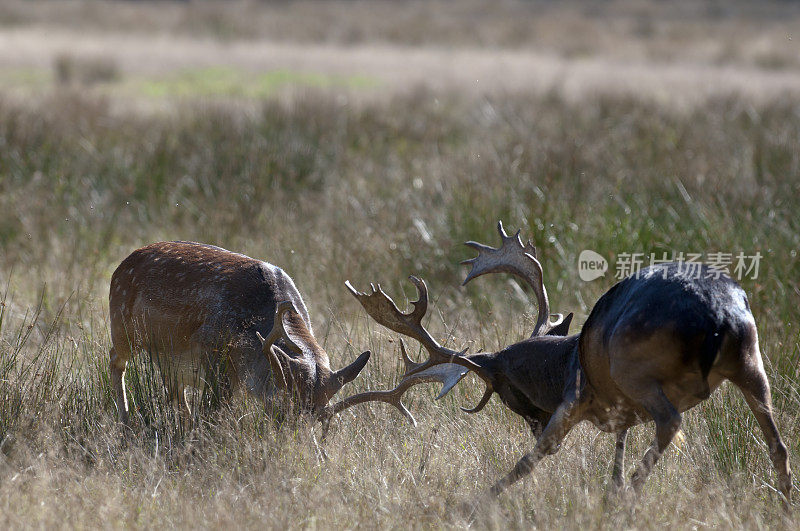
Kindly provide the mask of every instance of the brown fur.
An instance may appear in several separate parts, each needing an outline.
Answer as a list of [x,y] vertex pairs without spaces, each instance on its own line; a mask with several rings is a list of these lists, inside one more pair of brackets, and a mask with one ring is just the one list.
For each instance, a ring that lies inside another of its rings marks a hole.
[[[146,349],[160,366],[165,386],[186,415],[190,413],[185,394],[186,387],[202,387],[208,371],[219,371],[224,358],[230,361],[230,371],[222,376],[231,391],[243,385],[250,393],[269,401],[276,391],[266,352],[262,350],[256,334],[267,335],[274,325],[277,303],[289,300],[293,311],[286,312],[282,323],[287,336],[270,347],[281,364],[283,373],[289,376],[285,390],[297,397],[302,410],[316,410],[323,407],[344,382],[353,379],[366,362],[364,355],[354,364],[336,373],[331,371],[327,353],[315,340],[305,305],[291,278],[281,269],[271,264],[213,246],[189,242],[158,242],[134,251],[118,267],[112,276],[109,300],[113,349],[110,354],[112,382],[121,419],[126,424],[128,420],[124,381],[126,363],[137,350]],[[300,353],[287,354],[287,342],[297,346]]]

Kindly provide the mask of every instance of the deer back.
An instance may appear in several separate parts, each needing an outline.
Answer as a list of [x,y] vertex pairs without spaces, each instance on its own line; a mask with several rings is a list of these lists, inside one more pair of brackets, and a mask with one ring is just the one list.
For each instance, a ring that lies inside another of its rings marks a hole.
[[579,359],[586,380],[600,396],[612,400],[621,401],[616,384],[625,368],[635,367],[637,376],[641,378],[649,374],[657,381],[664,382],[665,392],[681,412],[706,399],[727,374],[725,366],[738,367],[738,359],[729,359],[744,341],[755,341],[756,329],[745,291],[727,275],[718,276],[705,265],[694,271],[685,270],[686,264],[671,263],[652,266],[621,281],[602,296],[593,309],[582,330],[579,345]]
[[278,300],[289,300],[301,315],[310,334],[311,327],[306,308],[300,295],[289,276],[276,266],[213,246],[189,242],[158,242],[136,250],[124,260],[112,275],[110,294],[110,312],[113,334],[119,325],[125,325],[128,336],[138,335],[142,338],[129,338],[138,342],[169,337],[171,346],[181,348],[193,340],[206,342],[223,341],[245,328],[270,329]]

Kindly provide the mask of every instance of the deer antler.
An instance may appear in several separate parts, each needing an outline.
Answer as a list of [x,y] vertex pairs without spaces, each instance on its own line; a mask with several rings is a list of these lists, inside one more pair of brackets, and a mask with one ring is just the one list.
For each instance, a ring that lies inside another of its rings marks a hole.
[[283,339],[287,348],[296,354],[302,355],[302,351],[298,345],[294,343],[286,332],[283,321],[283,317],[286,312],[291,311],[297,313],[291,301],[281,301],[277,306],[272,329],[266,339],[257,331],[256,334],[262,345],[262,351],[267,358],[272,368],[273,374],[282,384],[284,389],[289,389],[289,384],[284,373],[283,366],[277,356],[271,347],[278,339]]
[[563,315],[556,315],[556,321],[550,323],[549,316],[549,305],[547,293],[543,283],[542,267],[536,256],[536,249],[530,242],[522,243],[519,230],[512,236],[508,236],[504,229],[502,221],[498,221],[498,231],[501,237],[501,247],[495,248],[473,241],[469,241],[464,244],[475,249],[479,252],[477,257],[462,261],[462,264],[471,264],[471,269],[462,285],[466,284],[473,279],[488,273],[504,272],[514,274],[526,281],[533,289],[537,299],[538,311],[537,321],[531,337],[543,335],[549,330],[563,321]]
[[479,404],[471,409],[461,409],[470,413],[480,411],[487,403],[493,392],[492,377],[490,373],[464,355],[466,350],[459,352],[441,346],[420,323],[427,311],[428,301],[427,287],[424,281],[411,275],[410,280],[416,286],[419,296],[418,300],[410,302],[415,309],[409,314],[402,313],[391,299],[383,291],[380,286],[371,285],[371,294],[358,292],[348,281],[346,285],[372,318],[380,324],[394,331],[412,338],[421,343],[429,353],[429,359],[423,362],[415,362],[407,355],[404,344],[401,339],[401,355],[406,371],[397,387],[388,391],[371,391],[348,397],[325,411],[324,415],[329,417],[353,405],[370,401],[383,401],[394,406],[416,426],[416,421],[401,401],[403,394],[411,387],[420,383],[439,382],[444,385],[437,399],[447,394],[464,376],[469,369],[474,372],[486,383],[486,390]]
[[394,389],[385,391],[370,391],[350,396],[334,405],[327,408],[322,414],[322,418],[328,418],[350,407],[364,402],[379,401],[390,404],[396,408],[416,427],[417,423],[413,416],[401,401],[404,393],[414,385],[425,383],[442,383],[443,387],[436,398],[437,400],[446,395],[467,373],[468,369],[450,363],[435,366],[413,374],[411,372],[420,368],[424,364],[413,362],[407,355],[404,342],[400,339],[401,359],[407,369],[400,382]]
[[292,341],[285,329],[283,321],[283,317],[286,312],[291,311],[297,313],[291,301],[283,301],[278,303],[272,328],[266,339],[258,332],[255,333],[261,342],[263,350],[268,351],[271,346],[279,339],[283,339],[289,349],[298,354],[302,354],[300,347]]
[[415,339],[425,347],[429,354],[429,360],[417,364],[405,375],[410,375],[444,363],[451,363],[463,366],[473,371],[488,383],[492,378],[484,369],[462,355],[467,351],[458,352],[442,346],[434,339],[422,325],[421,321],[427,311],[428,301],[427,287],[424,281],[414,276],[408,277],[418,290],[419,297],[417,301],[411,301],[415,309],[409,314],[401,313],[394,302],[383,291],[380,286],[371,285],[372,294],[360,293],[347,281],[346,286],[376,322],[394,331]]

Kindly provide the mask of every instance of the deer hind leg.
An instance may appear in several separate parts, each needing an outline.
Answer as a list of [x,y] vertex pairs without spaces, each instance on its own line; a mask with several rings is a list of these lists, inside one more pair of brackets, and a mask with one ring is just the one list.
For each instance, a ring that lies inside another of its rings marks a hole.
[[[656,430],[655,439],[644,455],[631,478],[631,483],[636,494],[640,493],[643,486],[652,469],[675,435],[679,430],[681,422],[681,417],[677,410],[665,395],[661,386],[656,380],[647,377],[631,378],[632,371],[626,370],[627,366],[618,368],[615,372],[620,376],[613,378],[618,386],[629,399],[647,412],[655,420]],[[620,454],[624,454],[624,440],[621,444],[618,435],[614,474],[623,472],[617,469],[616,464],[617,458],[621,459]],[[621,484],[621,478],[617,478]]]
[[655,420],[656,430],[655,438],[651,446],[645,453],[641,462],[630,479],[635,492],[639,494],[647,478],[655,464],[666,449],[680,428],[682,418],[676,409],[665,395],[660,385],[655,382],[651,382],[645,386],[641,386],[642,392],[628,394],[637,401],[651,416]]
[[786,447],[781,438],[773,418],[770,387],[759,356],[758,362],[755,367],[745,369],[730,380],[741,390],[748,405],[755,416],[762,431],[769,450],[770,457],[777,472],[780,491],[784,497],[784,505],[788,509],[791,498],[791,474]]
[[624,457],[628,430],[625,429],[617,433],[617,438],[615,448],[614,460],[612,470],[611,484],[610,489],[612,494],[618,493],[624,486]]
[[603,499],[604,506],[613,501],[618,501],[624,492],[625,483],[624,476],[624,457],[628,430],[627,428],[617,433],[617,435],[610,483]]
[[576,402],[564,402],[558,407],[538,439],[533,451],[527,454],[520,459],[512,471],[494,485],[489,492],[493,496],[498,495],[511,485],[530,473],[539,461],[546,456],[557,452],[563,439],[572,427],[580,420],[577,414]]
[[120,355],[114,346],[109,351],[110,363],[110,375],[115,403],[118,411],[119,419],[124,425],[129,426],[128,405],[125,388],[124,375],[128,359]]

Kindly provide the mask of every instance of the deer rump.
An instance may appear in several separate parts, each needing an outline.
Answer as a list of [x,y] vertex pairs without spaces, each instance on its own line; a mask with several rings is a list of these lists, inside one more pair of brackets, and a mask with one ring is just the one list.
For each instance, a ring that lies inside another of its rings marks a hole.
[[618,403],[601,405],[619,410],[621,405],[636,413],[636,418],[629,418],[616,426],[614,417],[600,414],[593,420],[599,429],[610,431],[652,420],[651,415],[626,393],[626,385],[620,385],[620,381],[652,379],[659,382],[666,397],[679,412],[686,411],[709,396],[725,379],[734,376],[742,359],[741,353],[758,349],[755,324],[745,293],[739,285],[727,276],[719,276],[706,266],[689,271],[682,263],[670,263],[648,267],[616,284],[598,300],[579,335],[578,344],[579,360],[585,385],[605,390],[602,394],[616,398]]

